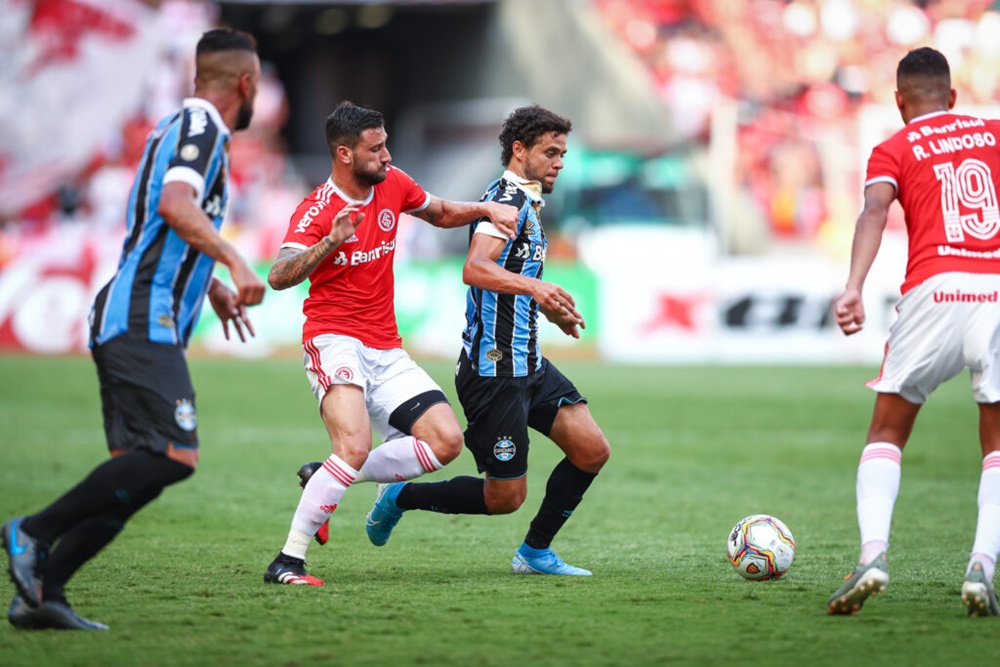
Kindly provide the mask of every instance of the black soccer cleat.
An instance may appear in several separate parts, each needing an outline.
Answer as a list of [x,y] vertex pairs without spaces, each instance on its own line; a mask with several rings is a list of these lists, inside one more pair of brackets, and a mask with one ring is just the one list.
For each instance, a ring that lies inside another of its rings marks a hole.
[[322,466],[322,462],[311,462],[303,465],[296,473],[300,481],[299,484],[300,488],[304,489],[312,475]]
[[19,593],[13,598],[8,613],[8,620],[15,628],[30,630],[54,629],[69,630],[87,630],[106,631],[110,629],[107,625],[80,617],[66,601],[43,601],[36,607],[30,606]]
[[9,564],[8,571],[20,594],[29,605],[34,607],[40,604],[42,596],[42,580],[38,573],[39,561],[45,557],[45,549],[32,537],[25,532],[21,527],[24,517],[15,517],[2,525],[2,541],[9,558]]
[[269,583],[292,585],[325,586],[325,581],[306,573],[304,560],[288,556],[283,553],[279,554],[266,570],[263,576],[263,582]]
[[[304,489],[312,475],[322,466],[322,462],[310,462],[302,466],[296,473],[300,481],[299,486]],[[322,546],[328,542],[329,534],[329,518],[320,527],[315,535],[316,541]]]

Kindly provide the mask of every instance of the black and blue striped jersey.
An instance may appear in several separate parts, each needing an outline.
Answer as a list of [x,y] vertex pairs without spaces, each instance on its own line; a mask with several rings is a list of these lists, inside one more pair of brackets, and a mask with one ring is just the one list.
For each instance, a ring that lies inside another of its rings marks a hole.
[[186,346],[198,318],[212,279],[215,260],[194,249],[171,228],[157,211],[163,186],[171,181],[181,181],[192,185],[203,210],[218,230],[221,226],[228,203],[228,185],[230,132],[215,107],[203,98],[187,98],[179,111],[162,119],[149,135],[128,201],[126,237],[116,273],[97,295],[90,316],[90,345],[100,344],[124,334],[151,342]]
[[[542,361],[538,338],[538,304],[531,296],[499,293],[470,286],[467,296],[466,323],[463,339],[465,350],[480,376],[499,377],[524,377],[540,368]],[[514,206],[519,209],[517,236],[507,242],[496,262],[506,270],[526,276],[541,279],[547,246],[547,241],[539,215],[543,202],[539,193],[533,192],[508,171],[504,176],[491,184],[481,201],[494,201]],[[471,227],[470,236],[476,233],[476,223]]]

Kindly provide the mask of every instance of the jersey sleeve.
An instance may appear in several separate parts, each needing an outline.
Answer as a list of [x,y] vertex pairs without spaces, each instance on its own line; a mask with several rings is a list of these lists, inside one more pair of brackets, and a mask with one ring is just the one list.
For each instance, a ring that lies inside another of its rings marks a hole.
[[874,148],[868,162],[865,183],[866,187],[873,184],[883,182],[892,184],[898,192],[899,186],[899,161],[895,153],[890,147],[890,142],[884,142]]
[[312,197],[308,197],[301,202],[292,215],[287,232],[280,247],[285,247],[304,249],[314,245],[330,232],[333,217],[343,207],[344,203],[331,201],[325,203],[318,201]]
[[213,154],[219,139],[220,129],[205,110],[197,107],[186,107],[183,112],[176,148],[163,179],[164,184],[175,181],[187,183],[195,189],[197,201],[201,201],[205,194],[206,177],[213,161]]
[[401,196],[401,200],[400,211],[406,213],[413,213],[424,209],[431,203],[431,195],[427,192],[407,174],[402,170],[394,168]]
[[[501,188],[489,191],[480,199],[485,202],[496,202],[517,207],[518,209],[517,236],[520,234],[526,222],[530,204],[526,195],[518,188],[509,186],[506,190]],[[472,234],[486,234],[510,242],[510,237],[502,231],[487,217],[482,217],[472,223]]]

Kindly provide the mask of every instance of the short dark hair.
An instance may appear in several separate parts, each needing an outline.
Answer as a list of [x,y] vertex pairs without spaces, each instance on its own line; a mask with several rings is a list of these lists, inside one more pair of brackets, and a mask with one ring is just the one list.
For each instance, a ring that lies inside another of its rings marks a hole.
[[914,76],[945,79],[950,83],[950,68],[946,57],[938,51],[929,47],[922,47],[910,51],[899,61],[897,69],[897,78]]
[[257,44],[256,40],[251,34],[230,28],[219,28],[204,32],[196,47],[196,55],[199,56],[203,54],[223,51],[240,50],[256,53]]
[[326,139],[331,155],[335,153],[337,146],[344,145],[352,148],[357,144],[364,130],[384,127],[385,122],[383,114],[376,110],[356,105],[349,101],[342,101],[326,119],[325,127]]
[[532,105],[518,108],[509,115],[503,123],[499,137],[501,148],[501,164],[505,166],[509,164],[513,154],[513,145],[515,141],[520,141],[525,147],[530,148],[545,134],[551,132],[562,134],[568,134],[572,128],[571,121],[537,105]]

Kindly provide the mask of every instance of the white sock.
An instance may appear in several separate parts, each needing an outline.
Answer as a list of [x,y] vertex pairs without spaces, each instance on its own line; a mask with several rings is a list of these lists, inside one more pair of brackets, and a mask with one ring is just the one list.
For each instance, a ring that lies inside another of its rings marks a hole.
[[978,560],[982,562],[987,580],[992,582],[997,555],[1000,551],[1000,451],[994,451],[984,457],[978,495],[978,516],[976,534],[970,561]]
[[354,481],[359,472],[332,453],[313,474],[302,493],[299,504],[293,517],[289,534],[282,552],[289,556],[304,559],[312,537],[337,507],[347,489]]
[[858,466],[856,487],[857,507],[857,514],[862,547],[861,564],[866,564],[888,547],[891,519],[895,501],[898,495],[901,473],[901,449],[895,445],[884,441],[869,444],[863,449]]
[[409,480],[443,468],[427,443],[412,436],[406,436],[386,441],[372,450],[357,476],[356,482],[367,481],[385,483]]

